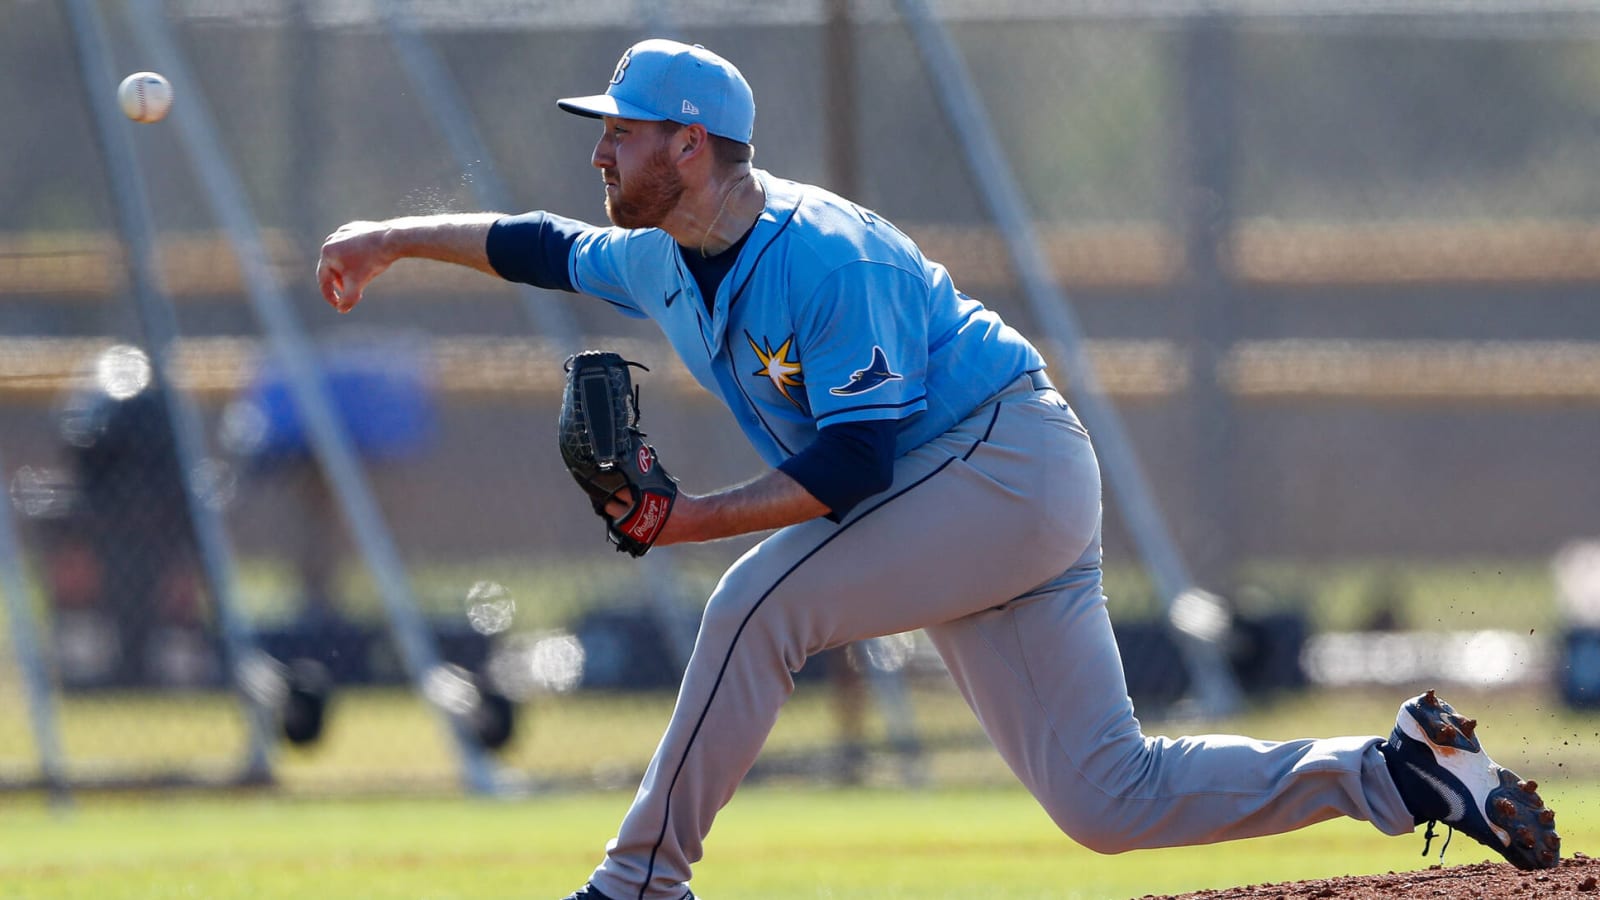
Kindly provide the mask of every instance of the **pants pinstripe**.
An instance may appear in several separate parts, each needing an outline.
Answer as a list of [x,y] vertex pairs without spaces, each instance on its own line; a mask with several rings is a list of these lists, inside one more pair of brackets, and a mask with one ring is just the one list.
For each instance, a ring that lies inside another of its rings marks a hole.
[[864,502],[839,524],[820,519],[781,530],[752,549],[727,572],[709,600],[672,717],[629,812],[591,881],[614,898],[681,898],[715,816],[753,763],[794,686],[793,675],[811,655],[855,640],[924,628],[994,745],[1064,833],[1100,852],[1220,841],[1286,831],[1340,815],[1369,820],[1388,834],[1406,833],[1413,827],[1371,736],[1275,743],[1217,735],[1174,739],[1144,737],[1134,715],[1100,585],[1100,473],[1088,435],[1057,392],[1035,388],[1024,376],[946,434],[900,459],[892,488]]

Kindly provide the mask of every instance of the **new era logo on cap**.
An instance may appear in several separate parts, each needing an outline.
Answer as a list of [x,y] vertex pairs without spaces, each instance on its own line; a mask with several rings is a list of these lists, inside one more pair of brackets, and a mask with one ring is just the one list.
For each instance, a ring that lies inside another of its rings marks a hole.
[[559,99],[558,105],[569,112],[590,117],[610,116],[653,121],[669,120],[687,124],[702,124],[710,133],[747,143],[753,137],[754,103],[750,87],[736,67],[703,47],[658,38],[638,43],[627,50],[617,64],[605,94]]

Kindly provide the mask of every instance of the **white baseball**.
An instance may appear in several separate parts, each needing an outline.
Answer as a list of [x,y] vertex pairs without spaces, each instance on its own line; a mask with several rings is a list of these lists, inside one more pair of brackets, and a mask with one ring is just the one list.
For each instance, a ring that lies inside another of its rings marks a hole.
[[129,75],[120,84],[118,90],[118,100],[125,115],[134,122],[151,123],[159,121],[165,117],[170,109],[173,97],[172,88],[168,80],[158,73],[145,71]]

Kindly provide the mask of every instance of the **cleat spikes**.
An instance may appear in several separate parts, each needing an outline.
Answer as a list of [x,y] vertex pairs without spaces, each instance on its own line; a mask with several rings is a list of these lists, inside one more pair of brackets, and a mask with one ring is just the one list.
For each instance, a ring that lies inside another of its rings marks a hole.
[[1538,784],[1494,763],[1476,738],[1477,721],[1459,714],[1432,690],[1403,702],[1389,741],[1381,746],[1402,798],[1417,824],[1444,824],[1495,851],[1514,867],[1524,870],[1548,869],[1559,865],[1561,838],[1554,828],[1555,816],[1537,793]]

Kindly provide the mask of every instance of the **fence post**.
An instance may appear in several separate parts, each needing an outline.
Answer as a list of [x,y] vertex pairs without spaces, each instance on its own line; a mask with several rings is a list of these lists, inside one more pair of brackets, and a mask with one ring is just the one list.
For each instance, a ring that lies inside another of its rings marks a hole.
[[1068,391],[1086,426],[1096,435],[1099,459],[1143,561],[1167,609],[1167,619],[1190,679],[1196,705],[1202,716],[1219,717],[1238,712],[1244,701],[1225,654],[1224,641],[1232,624],[1225,608],[1195,581],[1148,484],[1117,410],[1099,383],[1074,309],[1052,275],[1024,198],[955,43],[924,0],[899,0],[898,6],[975,180],[992,214],[1042,334],[1059,344]]
[[1191,341],[1188,413],[1193,444],[1189,458],[1192,498],[1185,536],[1196,581],[1225,590],[1233,589],[1238,549],[1238,520],[1235,451],[1236,421],[1224,367],[1236,335],[1236,287],[1232,280],[1231,243],[1234,220],[1237,127],[1236,110],[1236,36],[1234,20],[1224,12],[1206,12],[1188,18],[1179,38],[1177,74],[1182,128],[1176,145],[1178,205],[1185,251],[1184,294],[1188,299]]

